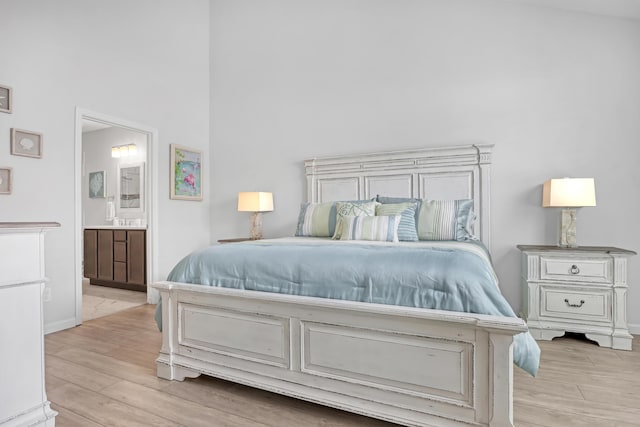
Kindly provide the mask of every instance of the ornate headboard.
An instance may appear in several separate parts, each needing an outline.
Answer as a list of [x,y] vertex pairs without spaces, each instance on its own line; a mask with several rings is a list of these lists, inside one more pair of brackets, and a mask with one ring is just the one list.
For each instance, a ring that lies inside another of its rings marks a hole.
[[474,232],[490,250],[490,173],[492,144],[481,144],[383,152],[355,155],[316,158],[305,161],[308,195],[308,201],[313,202],[368,199],[378,195],[442,200],[461,199],[473,199],[477,219],[474,225]]

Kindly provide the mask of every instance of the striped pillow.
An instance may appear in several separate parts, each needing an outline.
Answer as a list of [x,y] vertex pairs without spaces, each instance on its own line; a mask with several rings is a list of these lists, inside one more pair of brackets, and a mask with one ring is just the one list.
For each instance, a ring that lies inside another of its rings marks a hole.
[[328,202],[324,203],[303,203],[301,206],[295,236],[329,237],[333,235],[335,231],[336,217],[336,211],[335,202]]
[[398,242],[398,228],[401,217],[399,214],[392,216],[346,216],[341,218],[340,222],[342,229],[340,240],[358,240]]
[[398,228],[398,239],[401,241],[418,241],[418,238],[416,224],[416,214],[417,202],[407,202],[403,203],[383,204],[376,206],[376,216],[402,215]]
[[463,199],[461,200],[422,200],[419,212],[417,224],[417,233],[420,240],[455,240],[459,241],[475,239],[470,230],[470,225],[473,214],[473,199]]
[[336,220],[337,224],[335,228],[335,232],[332,238],[338,240],[341,238],[341,224],[340,219],[347,216],[374,216],[376,213],[376,207],[378,203],[374,201],[367,201],[361,202],[336,202]]

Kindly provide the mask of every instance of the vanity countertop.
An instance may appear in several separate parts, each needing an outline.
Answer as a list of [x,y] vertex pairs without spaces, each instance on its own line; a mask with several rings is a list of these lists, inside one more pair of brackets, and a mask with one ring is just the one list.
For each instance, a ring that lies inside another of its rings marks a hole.
[[117,226],[111,225],[96,225],[94,226],[85,226],[82,228],[87,229],[116,229],[137,230],[145,230],[148,228],[145,226],[135,226],[121,225]]

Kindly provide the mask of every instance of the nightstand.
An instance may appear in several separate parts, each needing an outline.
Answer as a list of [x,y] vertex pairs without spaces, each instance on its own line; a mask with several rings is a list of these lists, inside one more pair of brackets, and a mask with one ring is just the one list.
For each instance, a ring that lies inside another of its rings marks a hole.
[[221,244],[228,243],[234,243],[239,242],[250,241],[253,239],[242,237],[244,238],[239,238],[221,239],[216,241]]
[[637,253],[632,251],[613,247],[591,247],[563,248],[555,246],[517,245],[522,252],[522,275],[523,297],[522,316],[527,323],[533,338],[541,340],[550,340],[567,332],[584,333],[587,338],[597,342],[600,346],[626,350],[632,350],[632,337],[629,333],[627,325],[626,303],[627,287],[627,258]]

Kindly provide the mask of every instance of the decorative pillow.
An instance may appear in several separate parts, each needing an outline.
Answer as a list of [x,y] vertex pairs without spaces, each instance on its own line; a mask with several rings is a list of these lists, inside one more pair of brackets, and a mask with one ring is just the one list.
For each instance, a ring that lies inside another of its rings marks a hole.
[[418,202],[421,200],[407,197],[390,197],[378,195],[377,194],[376,201],[383,204],[394,204],[399,203],[414,202]]
[[328,202],[324,203],[303,203],[301,206],[295,236],[329,237],[333,235],[335,231],[336,219],[336,211],[335,202]]
[[401,241],[418,241],[418,239],[415,216],[416,214],[417,202],[403,202],[405,203],[381,204],[376,207],[376,216],[402,215],[398,228],[398,239]]
[[453,240],[462,241],[475,239],[470,230],[471,219],[473,218],[473,199],[463,199],[461,200],[422,200],[418,215],[417,228],[417,233],[420,240]]
[[417,225],[418,220],[418,216],[422,200],[413,198],[405,197],[390,197],[378,195],[377,194],[376,199],[379,203],[386,204],[391,204],[404,203],[411,202],[416,203],[415,216],[415,221]]
[[335,228],[335,232],[332,238],[340,240],[341,236],[341,225],[340,218],[348,216],[375,216],[378,203],[374,201],[367,201],[361,202],[336,202],[336,220],[337,224]]
[[[336,205],[338,202],[333,202],[313,203],[305,203],[301,204],[295,236],[328,237],[334,236],[335,232],[337,219],[336,212]],[[351,203],[372,203],[373,199],[369,200],[355,201],[348,201]]]
[[340,221],[342,231],[340,240],[361,240],[398,242],[398,228],[401,218],[400,214],[391,216],[343,216]]

